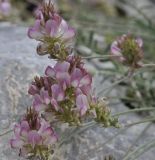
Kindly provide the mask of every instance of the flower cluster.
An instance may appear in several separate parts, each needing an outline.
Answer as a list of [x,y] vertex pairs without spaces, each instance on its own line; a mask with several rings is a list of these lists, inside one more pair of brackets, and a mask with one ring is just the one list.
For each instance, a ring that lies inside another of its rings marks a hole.
[[65,59],[67,55],[71,52],[73,43],[73,41],[75,34],[75,30],[67,24],[67,22],[54,11],[54,6],[53,6],[50,1],[49,3],[43,3],[43,7],[42,5],[36,12],[36,18],[34,26],[30,27],[28,31],[28,35],[29,37],[38,41],[40,41],[39,45],[38,43],[37,52],[40,56],[41,55],[49,54],[51,58],[61,59]]
[[34,82],[32,82],[32,84],[29,89],[29,94],[33,95],[34,96],[34,100],[33,105],[36,111],[38,111],[45,110],[43,111],[49,110],[53,111],[57,114],[63,115],[62,119],[67,122],[74,122],[79,123],[79,118],[83,117],[87,112],[89,108],[89,104],[91,100],[91,96],[90,92],[91,90],[92,78],[90,74],[86,71],[79,57],[73,56],[68,56],[66,60],[66,61],[61,62],[57,62],[54,67],[49,66],[47,67],[45,72],[45,76],[41,77],[36,77]]
[[54,113],[55,117],[62,121],[67,122],[70,124],[80,124],[87,116],[92,115],[97,122],[101,122],[105,126],[111,126],[115,120],[110,118],[110,112],[105,104],[98,100],[93,96],[91,92],[92,84],[92,78],[90,74],[85,70],[84,65],[79,57],[71,55],[67,57],[66,61],[61,62],[57,62],[54,67],[47,66],[45,73],[45,76],[41,77],[36,77],[32,83],[29,89],[29,94],[33,95],[34,97],[33,105],[35,110],[40,112],[41,111]]
[[8,16],[10,13],[11,8],[11,4],[10,4],[9,0],[0,0],[0,16]]
[[124,35],[118,38],[117,40],[112,43],[111,48],[111,55],[113,59],[124,64],[133,68],[137,68],[141,67],[141,65],[140,63],[143,57],[143,52],[142,50],[143,42],[141,38],[135,38],[130,34],[126,35]]
[[51,150],[53,145],[57,140],[57,136],[50,124],[43,119],[38,117],[38,113],[32,109],[28,109],[26,114],[19,123],[15,125],[14,130],[15,138],[11,139],[10,142],[12,148],[19,149],[19,155],[25,157],[39,157],[43,159],[47,159],[45,158],[49,157],[49,153]]
[[28,93],[33,96],[33,103],[32,108],[28,109],[26,114],[19,123],[15,126],[14,130],[15,138],[11,139],[11,144],[12,148],[18,148],[21,156],[35,157],[39,157],[39,159],[47,160],[51,151],[55,147],[53,146],[58,139],[56,134],[50,124],[50,122],[59,121],[67,123],[71,125],[80,125],[85,119],[89,120],[90,118],[101,124],[105,127],[113,126],[118,128],[118,123],[117,119],[113,118],[107,105],[104,101],[97,98],[92,94],[92,77],[85,68],[84,64],[79,56],[73,55],[72,51],[73,39],[75,35],[74,29],[69,26],[65,20],[56,13],[53,5],[49,2],[44,4],[36,11],[36,18],[34,26],[29,28],[28,32],[28,36],[33,39],[39,41],[37,49],[38,54],[41,55],[49,54],[51,56],[48,58],[53,58],[57,60],[56,64],[53,67],[49,66],[46,68],[45,73],[42,77],[35,77],[29,88]]

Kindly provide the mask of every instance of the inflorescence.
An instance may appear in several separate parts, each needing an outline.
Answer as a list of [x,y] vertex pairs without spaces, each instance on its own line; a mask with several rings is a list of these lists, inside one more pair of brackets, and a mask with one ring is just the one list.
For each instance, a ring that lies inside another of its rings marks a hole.
[[[75,34],[75,29],[69,26],[65,20],[56,12],[52,2],[45,2],[36,10],[36,17],[34,25],[28,29],[28,35],[29,37],[38,41],[37,52],[40,55],[44,55],[48,54],[49,58],[53,58],[58,62],[53,66],[47,66],[44,76],[36,76],[30,86],[28,92],[33,98],[32,107],[28,108],[26,113],[14,127],[14,138],[10,140],[11,147],[19,150],[19,155],[26,157],[37,157],[44,160],[47,160],[54,149],[55,144],[59,139],[54,129],[51,125],[53,120],[66,123],[70,125],[79,126],[84,123],[85,120],[93,120],[102,125],[103,127],[118,126],[118,120],[112,116],[110,110],[106,101],[95,96],[92,91],[92,75],[87,71],[81,58],[73,53]],[[135,38],[130,34],[124,35],[112,43],[111,50],[111,57],[115,60],[133,68],[138,68],[142,65],[140,63],[143,57],[142,47],[143,43],[140,38]]]

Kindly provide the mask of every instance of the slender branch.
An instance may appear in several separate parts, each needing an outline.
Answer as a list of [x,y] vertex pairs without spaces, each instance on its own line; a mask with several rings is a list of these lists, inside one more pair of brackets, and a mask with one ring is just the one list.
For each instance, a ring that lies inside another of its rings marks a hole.
[[83,125],[82,128],[77,127],[70,133],[71,134],[66,136],[68,137],[66,137],[60,141],[59,145],[58,146],[60,147],[65,143],[67,142],[76,135],[81,133],[88,129],[89,128],[93,127],[96,123],[95,121],[90,121],[92,122],[89,122]]
[[109,138],[108,140],[96,147],[92,149],[87,152],[83,153],[85,154],[80,157],[84,157],[90,153],[94,150],[96,151],[100,149],[102,146],[102,149],[105,145],[113,140],[122,133],[124,132],[131,127],[138,124],[143,123],[150,121],[154,121],[155,119],[155,118],[151,118],[153,119],[149,119],[141,121],[134,123],[133,123],[129,125],[124,126],[124,128],[118,131],[114,136]]
[[110,90],[117,85],[122,82],[130,78],[128,76],[124,76],[126,77],[123,77],[117,81],[113,83],[109,86],[105,88],[97,94],[99,94],[99,95],[104,93],[106,90]]
[[0,133],[0,137],[10,133],[14,131],[13,130],[9,130],[5,132],[1,134]]
[[149,150],[150,150],[150,149],[155,147],[155,139],[152,140],[144,144],[132,152],[126,157],[122,160],[134,160],[138,158],[140,156],[145,152]]
[[142,68],[143,67],[155,67],[155,64],[143,64]]
[[155,110],[155,107],[151,107],[149,108],[142,108],[134,109],[122,112],[114,114],[113,116],[115,117],[118,116],[130,113],[135,112],[148,111]]
[[126,159],[130,153],[130,152],[132,149],[140,139],[151,126],[152,124],[153,123],[149,123],[138,136],[134,141],[131,146],[130,146],[128,150],[124,156],[122,160]]
[[113,55],[104,55],[102,56],[94,56],[82,57],[82,59],[105,59],[115,57],[119,57],[121,56]]
[[124,127],[128,127],[140,124],[144,123],[151,122],[155,121],[155,117],[151,118],[145,119],[144,120],[135,122],[130,124],[125,125]]

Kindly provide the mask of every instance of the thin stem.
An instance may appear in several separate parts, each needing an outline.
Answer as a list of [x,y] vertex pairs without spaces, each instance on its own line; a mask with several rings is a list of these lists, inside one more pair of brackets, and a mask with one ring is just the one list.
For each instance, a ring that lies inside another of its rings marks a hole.
[[154,148],[155,146],[155,139],[152,140],[147,143],[146,143],[138,148],[132,152],[126,157],[122,160],[135,160],[136,159],[144,153],[152,148]]
[[143,64],[142,68],[143,67],[155,67],[155,64]]
[[104,93],[106,90],[110,90],[117,85],[122,82],[128,79],[130,77],[126,76],[124,77],[123,77],[117,81],[113,83],[109,86],[105,88],[97,94],[99,94],[99,95]]
[[139,73],[137,71],[134,75],[134,68],[129,68],[128,72],[127,70],[127,75],[123,77],[119,80],[111,84],[111,86],[105,88],[97,94],[100,94],[98,95],[105,93],[106,90],[108,90],[107,93],[111,92],[111,91],[113,88],[114,87],[120,83],[126,81],[126,80],[130,80]]
[[131,146],[130,146],[128,150],[124,156],[122,160],[127,159],[125,158],[129,156],[128,155],[130,154],[130,152],[132,149],[140,139],[150,127],[152,124],[153,123],[149,123],[138,136],[134,141]]
[[1,134],[0,133],[0,137],[10,133],[14,130],[9,130],[5,132]]
[[128,127],[129,128],[124,128],[120,130],[115,134],[113,134],[115,135],[111,137],[107,140],[101,144],[100,144],[96,147],[93,148],[88,151],[83,153],[84,154],[79,157],[82,159],[84,159],[85,156],[89,155],[89,153],[93,153],[91,152],[95,150],[96,153],[98,149],[99,150],[102,146],[102,148],[108,143],[112,141],[118,136],[122,133],[126,131],[126,130],[130,128]]
[[151,107],[149,108],[142,108],[134,109],[122,112],[114,114],[113,116],[115,117],[118,116],[130,113],[135,112],[148,111],[155,110],[155,107]]
[[119,57],[121,56],[113,55],[104,55],[102,56],[94,56],[82,57],[82,59],[105,59],[115,57]]
[[[126,131],[128,129],[133,126],[141,123],[145,123],[146,121],[145,119],[144,121],[140,121],[137,123],[138,122],[134,123],[133,123],[129,125],[124,126],[124,128],[120,130],[119,129],[119,133],[118,131],[113,137],[111,137],[106,141],[102,144],[99,145],[99,146],[92,149],[87,152],[84,153],[85,155],[80,156],[83,157],[87,154],[87,155],[93,151],[94,149],[97,153],[97,149],[98,151],[102,146],[102,149],[105,145],[113,140],[122,133]],[[149,121],[152,120],[152,119],[149,119]],[[155,120],[155,118],[153,119],[154,120]],[[147,120],[148,122],[148,119]]]
[[153,118],[143,119],[145,120],[135,122],[124,126],[124,127],[128,127],[140,124],[150,122],[155,121],[155,117]]
[[60,141],[59,145],[58,146],[60,147],[65,143],[67,142],[76,135],[81,133],[88,129],[89,128],[93,127],[96,123],[95,121],[90,121],[92,122],[89,122],[83,125],[82,128],[77,127],[71,132],[69,136],[67,134],[67,137],[66,137]]

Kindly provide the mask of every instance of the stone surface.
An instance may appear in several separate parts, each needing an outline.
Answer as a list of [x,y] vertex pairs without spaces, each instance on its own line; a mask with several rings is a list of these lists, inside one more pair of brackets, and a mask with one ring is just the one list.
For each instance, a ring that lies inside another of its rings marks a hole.
[[[42,74],[47,64],[53,64],[53,62],[46,57],[40,57],[35,54],[35,49],[36,45],[35,41],[28,39],[26,35],[27,28],[11,25],[8,23],[1,23],[0,27],[0,84],[0,134],[1,134],[11,129],[15,121],[24,113],[27,106],[31,105],[31,97],[27,93],[28,86],[32,79],[34,75],[38,74]],[[122,129],[109,128],[109,129],[102,128],[101,126],[96,125],[93,127],[75,135],[74,137],[70,138],[70,130],[64,130],[64,135],[65,133],[69,140],[62,146],[60,150],[56,152],[55,160],[103,160],[106,155],[112,154],[118,160],[122,160],[125,153],[135,140],[137,137],[146,126],[148,124],[140,124],[132,127],[123,132],[111,142],[104,144],[110,137],[110,139],[117,133]],[[9,140],[12,135],[12,132],[0,137],[0,160],[23,160],[18,157],[17,153],[10,148],[9,144]],[[153,140],[155,136],[155,126],[153,123],[146,132],[132,148],[132,150],[145,143],[149,140]],[[136,114],[129,114],[131,115],[121,116],[119,121],[123,124],[128,124],[132,122],[142,120],[142,118]],[[110,104],[113,113],[125,111],[128,109],[118,100],[116,101],[111,101]],[[99,91],[108,85],[110,85],[110,82],[106,83],[103,83],[103,77],[96,77],[96,91],[100,92]],[[153,149],[141,156],[138,160],[154,160],[155,153],[155,149]],[[112,92],[112,96],[119,95],[117,91]],[[91,66],[90,61],[87,66]]]

